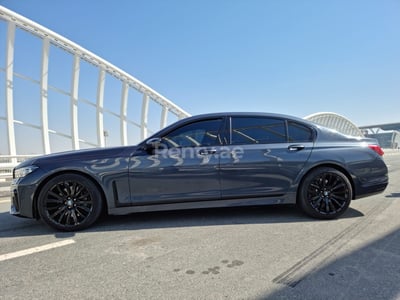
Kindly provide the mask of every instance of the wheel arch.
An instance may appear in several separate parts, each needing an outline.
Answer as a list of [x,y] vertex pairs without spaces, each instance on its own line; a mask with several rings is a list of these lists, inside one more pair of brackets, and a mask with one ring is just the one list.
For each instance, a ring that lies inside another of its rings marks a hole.
[[68,174],[74,174],[83,176],[92,182],[98,189],[101,195],[102,207],[102,211],[107,213],[108,209],[108,205],[106,199],[105,193],[103,189],[97,180],[95,180],[93,176],[91,176],[87,173],[76,170],[63,170],[51,174],[41,181],[36,190],[33,196],[32,207],[33,214],[34,218],[38,219],[40,218],[37,205],[39,195],[44,185],[52,179],[57,176]]
[[299,194],[301,189],[301,187],[304,181],[311,172],[319,168],[322,168],[327,167],[335,169],[339,171],[345,175],[349,181],[351,185],[352,191],[352,200],[356,199],[355,198],[355,188],[354,181],[350,173],[342,166],[337,164],[331,163],[326,163],[322,164],[316,165],[311,168],[304,174],[303,175],[297,187],[296,196],[296,204],[299,198]]

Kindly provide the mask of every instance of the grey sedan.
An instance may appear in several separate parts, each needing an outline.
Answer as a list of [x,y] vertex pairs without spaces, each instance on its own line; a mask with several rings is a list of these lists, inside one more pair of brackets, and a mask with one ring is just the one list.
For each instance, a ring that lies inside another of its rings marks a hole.
[[136,146],[83,150],[54,154],[35,158],[24,162],[15,168],[13,174],[11,215],[40,219],[53,228],[65,231],[81,230],[93,224],[103,212],[120,215],[137,212],[235,206],[278,204],[297,204],[309,216],[322,219],[337,218],[345,212],[352,200],[385,191],[388,181],[388,170],[382,158],[383,152],[374,139],[350,137],[301,119],[285,115],[258,113],[220,113],[195,116],[181,120],[161,130]]

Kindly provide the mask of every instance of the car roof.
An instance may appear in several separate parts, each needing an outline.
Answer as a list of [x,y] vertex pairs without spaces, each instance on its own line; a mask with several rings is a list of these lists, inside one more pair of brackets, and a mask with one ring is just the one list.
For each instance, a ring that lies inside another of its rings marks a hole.
[[289,119],[303,123],[311,125],[315,125],[315,123],[307,121],[307,120],[297,117],[290,115],[274,113],[258,112],[219,112],[217,113],[211,113],[195,115],[184,119],[185,120],[194,120],[207,118],[222,117],[230,116],[231,117],[237,116],[240,117],[267,117],[278,118]]

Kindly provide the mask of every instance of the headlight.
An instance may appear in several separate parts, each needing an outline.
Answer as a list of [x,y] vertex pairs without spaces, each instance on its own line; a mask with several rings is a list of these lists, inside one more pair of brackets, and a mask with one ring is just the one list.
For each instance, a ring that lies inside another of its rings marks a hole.
[[16,179],[24,177],[31,173],[39,167],[33,166],[21,167],[23,168],[14,169],[13,176],[14,179]]

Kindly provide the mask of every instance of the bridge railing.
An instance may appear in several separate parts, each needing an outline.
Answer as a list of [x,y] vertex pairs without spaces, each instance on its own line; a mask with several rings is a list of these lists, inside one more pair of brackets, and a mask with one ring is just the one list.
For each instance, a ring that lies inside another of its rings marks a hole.
[[[0,49],[6,49],[0,55],[0,130],[1,141],[0,153],[16,157],[20,154],[32,153],[43,154],[67,150],[72,150],[89,147],[98,147],[124,145],[135,143],[145,138],[154,131],[167,125],[170,120],[180,119],[190,115],[171,101],[131,75],[107,61],[68,39],[0,5],[0,34]],[[33,152],[27,148],[25,137],[33,139],[40,149]],[[88,83],[93,84],[93,92],[85,93]],[[28,58],[36,61],[27,61],[26,54],[38,53]],[[25,112],[32,109],[32,114],[24,119]],[[28,86],[32,89],[25,92],[21,85]],[[57,114],[52,114],[51,108],[58,109]],[[32,119],[33,113],[37,114],[37,121]],[[61,128],[60,123],[64,121],[68,124]],[[83,71],[90,69],[90,76]],[[59,142],[66,147],[60,149]],[[86,117],[85,113],[90,114],[90,119]],[[58,76],[62,77],[60,86]]]

